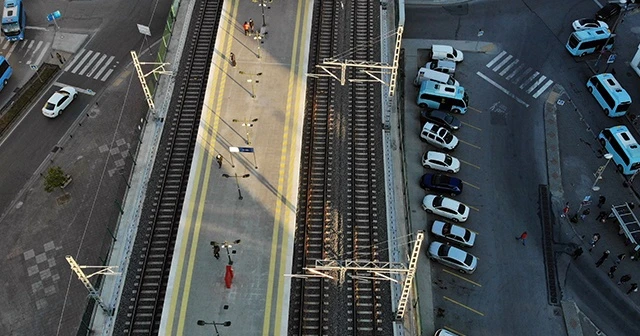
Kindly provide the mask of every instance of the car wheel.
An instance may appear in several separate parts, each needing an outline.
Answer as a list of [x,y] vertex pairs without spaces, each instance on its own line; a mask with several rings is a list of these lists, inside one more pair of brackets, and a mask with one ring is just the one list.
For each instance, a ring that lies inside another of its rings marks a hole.
[[452,170],[450,169],[446,171],[449,173],[456,173]]
[[76,92],[73,96],[74,101],[77,97],[77,93]]
[[6,86],[8,84],[8,80],[6,78],[3,82],[3,86]]
[[620,173],[624,173],[622,172],[624,171],[622,166],[619,164],[617,165],[617,169]]
[[589,86],[588,89],[588,90],[591,94],[593,91],[593,87]]
[[467,272],[465,270],[461,269],[459,269],[459,272],[463,274],[466,274]]
[[452,222],[453,221],[457,223],[459,222],[459,219],[456,218],[452,218]]
[[431,209],[427,209],[426,212],[430,214],[433,214],[433,211]]
[[584,52],[581,54],[580,53],[580,57],[582,57],[586,55],[588,53]]
[[609,113],[609,109],[606,108],[604,109],[603,110],[606,116],[607,115],[608,117]]
[[419,107],[424,108],[428,107],[426,106],[428,105],[424,103],[420,103],[419,106]]
[[452,111],[453,113],[460,114],[461,112],[461,110],[456,108],[457,109],[453,109]]
[[604,139],[599,139],[600,144],[604,147],[606,143]]

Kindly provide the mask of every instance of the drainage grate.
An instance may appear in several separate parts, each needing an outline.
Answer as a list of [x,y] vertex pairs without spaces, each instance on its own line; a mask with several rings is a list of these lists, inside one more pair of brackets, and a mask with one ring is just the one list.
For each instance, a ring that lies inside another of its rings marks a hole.
[[558,282],[556,265],[554,256],[553,243],[553,225],[554,219],[551,215],[553,214],[551,207],[549,191],[547,185],[539,185],[539,194],[540,210],[542,222],[543,244],[543,252],[548,292],[548,302],[552,305],[559,305],[558,288]]

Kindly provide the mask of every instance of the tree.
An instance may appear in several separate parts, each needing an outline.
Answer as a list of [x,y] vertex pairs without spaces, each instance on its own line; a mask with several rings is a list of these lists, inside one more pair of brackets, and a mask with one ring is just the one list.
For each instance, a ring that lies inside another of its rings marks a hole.
[[64,188],[68,183],[71,178],[71,176],[64,173],[61,167],[57,166],[51,166],[47,172],[44,178],[44,188],[46,192],[51,192],[57,188],[61,188],[64,193]]

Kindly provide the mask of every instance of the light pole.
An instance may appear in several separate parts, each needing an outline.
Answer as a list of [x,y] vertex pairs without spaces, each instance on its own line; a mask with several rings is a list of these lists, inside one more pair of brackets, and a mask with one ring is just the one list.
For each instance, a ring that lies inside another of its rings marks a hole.
[[[262,27],[265,27],[266,27],[266,23],[265,16],[265,10],[264,10],[267,5],[265,4],[264,0],[260,0],[260,2],[259,6],[261,7],[262,17]],[[265,33],[262,30],[261,28],[261,33]],[[265,32],[266,30],[266,28],[265,28]]]
[[251,84],[251,91],[250,93],[252,98],[256,99],[255,90],[255,83],[258,83],[258,81],[254,80],[253,76],[260,76],[262,75],[261,71],[260,73],[248,73],[243,71],[239,71],[239,74],[246,75],[250,77],[251,78],[247,79],[247,82]]
[[253,127],[253,123],[258,121],[258,118],[256,118],[251,120],[243,119],[241,120],[237,119],[233,119],[232,122],[242,122],[242,124],[241,125],[246,128],[246,144],[250,145],[251,144],[250,135],[250,128],[252,128]]
[[[239,187],[238,174],[236,173],[233,174],[235,175],[223,174],[221,175],[226,178],[235,177],[239,198],[237,199],[241,200],[243,199],[243,195],[242,197],[240,186]],[[246,178],[250,177],[250,174],[245,174],[239,177]]]
[[618,16],[610,32],[609,36],[606,40],[600,51],[597,59],[595,63],[596,72],[600,72],[598,70],[598,65],[601,58],[605,51],[605,49],[609,43],[610,39],[614,36],[614,33],[619,23],[626,13],[628,5],[627,0],[619,0],[619,3],[624,5],[624,9],[623,10]]
[[233,262],[231,258],[231,254],[232,254],[229,249],[233,247],[232,243],[233,244],[237,244],[236,245],[241,243],[241,239],[239,239],[230,243],[230,242],[225,241],[221,244],[218,243],[214,241],[211,241],[210,244],[212,246],[219,246],[225,249],[227,253],[228,259],[228,265],[233,265]]
[[261,46],[263,37],[262,34],[258,33],[252,38],[257,41],[257,55],[256,55],[259,60],[261,57]]
[[598,181],[602,179],[602,175],[612,158],[613,157],[611,153],[607,153],[603,155],[606,160],[607,160],[605,164],[599,167],[597,171],[593,174],[595,178],[595,180],[593,185],[591,189],[596,192],[600,190],[600,186],[597,186]]
[[231,325],[231,323],[230,321],[226,321],[222,323],[218,323],[214,321],[210,322],[207,322],[203,320],[198,320],[197,323],[197,325],[202,326],[209,325],[213,325],[216,333],[216,336],[220,336],[219,332],[217,328],[218,325],[222,326],[227,327]]

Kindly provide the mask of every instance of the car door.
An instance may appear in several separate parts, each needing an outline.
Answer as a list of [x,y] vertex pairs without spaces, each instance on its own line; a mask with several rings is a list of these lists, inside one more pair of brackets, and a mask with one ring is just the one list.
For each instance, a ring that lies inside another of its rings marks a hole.
[[64,95],[60,100],[57,105],[58,109],[58,111],[61,111],[65,109],[69,103],[69,97],[68,95]]

